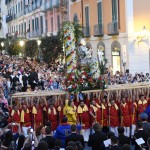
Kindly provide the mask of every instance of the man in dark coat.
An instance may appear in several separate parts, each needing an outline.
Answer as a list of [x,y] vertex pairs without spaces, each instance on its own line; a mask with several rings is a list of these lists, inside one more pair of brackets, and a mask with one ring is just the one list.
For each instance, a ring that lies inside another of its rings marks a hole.
[[93,148],[91,149],[93,150],[101,150],[101,148],[103,141],[107,140],[107,138],[105,134],[101,132],[101,127],[99,123],[95,123],[93,126],[93,128],[95,132],[96,133],[94,133],[90,135],[89,136],[88,146]]
[[84,147],[84,139],[83,135],[77,134],[77,129],[76,125],[71,125],[71,134],[70,135],[66,137],[66,147],[70,141],[77,142],[75,141],[80,141],[81,142],[83,147]]
[[118,127],[118,134],[119,132],[118,140],[120,145],[123,146],[125,144],[130,144],[130,138],[124,135],[124,127],[120,127],[122,126]]
[[119,144],[118,138],[116,136],[112,136],[111,139],[111,144],[110,148],[107,149],[110,150],[121,150],[121,147],[117,144]]
[[[141,150],[141,147],[148,147],[147,144],[148,135],[147,131],[143,130],[142,123],[143,122],[139,121],[137,123],[137,131],[134,135],[134,139],[133,143],[135,144],[135,150]],[[135,140],[140,138],[144,138],[142,139],[146,142],[144,144],[139,146],[136,142]]]

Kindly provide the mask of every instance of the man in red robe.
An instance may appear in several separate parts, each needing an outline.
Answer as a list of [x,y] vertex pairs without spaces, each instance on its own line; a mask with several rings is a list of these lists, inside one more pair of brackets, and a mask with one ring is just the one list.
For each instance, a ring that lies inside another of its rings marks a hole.
[[93,100],[92,99],[91,104],[89,110],[91,120],[90,123],[91,121],[91,126],[95,123],[99,122],[97,123],[101,124],[101,120],[102,122],[101,118],[102,120],[101,111],[100,105],[99,105]]
[[135,134],[137,119],[137,112],[138,108],[137,107],[137,103],[135,102],[135,98],[132,98],[130,101],[130,114],[131,126],[132,124],[131,129],[131,134],[132,136]]
[[140,95],[139,97],[138,104],[138,115],[139,115],[145,111],[147,107],[148,104],[147,101],[144,97],[144,95]]
[[57,115],[57,111],[53,104],[51,103],[49,107],[48,108],[48,119],[51,123],[51,127],[53,134],[56,129],[58,125]]
[[24,134],[25,137],[27,137],[27,132],[29,128],[30,130],[31,126],[31,118],[30,109],[25,105],[23,105],[21,113],[21,120],[20,121],[22,125],[22,130]]
[[102,125],[101,123],[102,127],[102,131],[106,133],[107,133],[109,129],[108,128],[108,109],[107,100],[107,96],[104,96],[102,99],[101,103],[101,107],[102,121]]
[[[12,110],[11,111],[11,115],[10,113],[11,119],[12,124],[16,124],[14,123],[20,124],[20,111],[19,111],[17,106],[15,105],[14,105]],[[18,125],[13,125],[12,127],[12,131],[15,133],[19,132],[18,131]]]
[[119,109],[117,105],[114,100],[111,100],[109,104],[108,103],[109,109],[109,121],[110,131],[114,132],[117,137],[118,135],[118,130],[117,129],[119,125],[119,119],[118,115],[119,113]]
[[36,102],[32,108],[32,112],[33,118],[34,129],[38,128],[38,126],[42,125],[43,117],[43,109],[41,105]]
[[130,108],[129,110],[130,106],[129,108],[129,103],[127,103],[125,98],[123,98],[120,105],[121,119],[121,126],[123,126],[125,130],[124,134],[126,134],[124,135],[129,137],[130,133],[130,128],[131,124],[130,120],[131,122],[130,117]]
[[90,132],[90,115],[89,114],[87,105],[83,102],[85,101],[81,101],[80,104],[77,109],[77,116],[78,120],[82,127],[82,134],[84,138],[84,141],[87,142],[89,138]]

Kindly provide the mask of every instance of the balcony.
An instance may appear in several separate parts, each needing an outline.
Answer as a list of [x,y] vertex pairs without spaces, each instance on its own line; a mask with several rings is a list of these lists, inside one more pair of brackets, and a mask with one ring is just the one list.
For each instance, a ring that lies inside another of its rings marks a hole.
[[13,15],[7,15],[6,18],[6,23],[7,23],[13,20]]
[[84,37],[90,37],[90,27],[88,26],[84,27],[83,28],[82,30]]
[[102,37],[104,34],[103,28],[103,24],[96,24],[98,25],[94,25],[94,36],[98,37]]
[[108,24],[108,33],[107,34],[111,36],[118,35],[119,35],[119,33],[118,22],[112,22]]

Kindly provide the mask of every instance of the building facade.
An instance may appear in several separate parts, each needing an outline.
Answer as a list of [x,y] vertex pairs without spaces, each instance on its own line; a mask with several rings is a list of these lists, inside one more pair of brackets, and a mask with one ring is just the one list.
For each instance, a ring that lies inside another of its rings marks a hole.
[[150,71],[150,44],[149,40],[150,40],[149,34],[150,28],[150,13],[149,7],[150,1],[148,0],[89,0],[71,0],[70,7],[70,15],[71,21],[78,21],[83,27],[83,31],[85,39],[86,39],[87,45],[91,47],[93,52],[93,57],[97,57],[97,53],[98,49],[103,52],[103,56],[108,60],[108,66],[112,65],[114,72],[121,71],[125,72],[126,70],[132,73],[140,72],[149,73]]
[[0,0],[0,15],[2,19],[0,20],[2,24],[2,26],[0,30],[0,38],[5,38],[8,31],[7,30],[7,25],[5,19],[5,18],[7,14],[7,8],[5,4],[5,1],[4,0]]
[[5,3],[7,7],[7,11],[6,22],[8,26],[8,32],[7,36],[10,37],[14,37],[33,38],[37,38],[41,37],[48,36],[56,35],[58,31],[60,28],[61,21],[60,8],[60,1],[62,0],[5,0]]

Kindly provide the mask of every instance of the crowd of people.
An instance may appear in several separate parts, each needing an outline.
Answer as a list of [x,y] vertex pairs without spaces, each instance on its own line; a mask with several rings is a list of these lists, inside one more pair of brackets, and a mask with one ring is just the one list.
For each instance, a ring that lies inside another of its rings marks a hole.
[[[85,94],[80,93],[78,94],[72,94],[68,95],[67,99],[60,95],[56,101],[53,97],[40,97],[22,98],[18,98],[14,99],[12,107],[6,103],[3,103],[4,100],[2,99],[3,106],[1,110],[0,109],[1,116],[0,120],[1,126],[3,132],[1,138],[1,146],[5,148],[13,147],[13,149],[18,149],[19,144],[18,143],[19,139],[24,137],[24,141],[22,145],[22,149],[26,150],[26,145],[33,147],[40,150],[39,145],[44,145],[50,149],[55,149],[55,146],[60,148],[64,148],[70,150],[78,150],[83,149],[86,143],[94,150],[113,149],[114,146],[118,148],[115,149],[123,149],[124,146],[129,149],[131,144],[135,145],[136,150],[143,148],[143,147],[148,149],[148,143],[150,135],[150,125],[148,122],[150,118],[150,107],[149,88],[144,88],[140,89],[123,90],[108,92]],[[137,145],[136,140],[140,138],[144,139],[144,143]],[[5,141],[8,133],[13,135],[10,141]],[[110,146],[104,143],[110,138]],[[43,140],[47,142],[46,144]],[[70,146],[73,144],[75,146]],[[59,143],[59,146],[56,145]],[[69,144],[71,141],[71,145]]]
[[[44,90],[54,90],[56,89],[65,90],[65,77],[62,71],[64,67],[61,63],[52,63],[48,65],[44,63],[37,63],[35,60],[29,59],[24,60],[19,58],[14,58],[7,56],[1,56],[0,60],[0,142],[0,149],[23,150],[29,150],[33,149],[38,150],[52,150],[50,149],[59,150],[63,149],[70,150],[83,150],[87,144],[94,150],[127,150],[131,149],[131,145],[134,145],[135,150],[150,149],[150,124],[147,122],[150,121],[150,100],[149,87],[105,92],[106,91],[86,94],[81,93],[75,94],[70,94],[66,96],[60,96],[56,99],[52,96],[17,98],[13,99],[12,104],[10,104],[11,95],[15,92],[26,92]],[[107,84],[111,85],[115,84],[119,84],[143,82],[149,82],[150,79],[149,74],[143,75],[143,73],[132,75],[128,73],[117,72],[113,75],[111,66],[109,67],[103,77]],[[139,144],[137,141],[140,137],[144,142]]]

